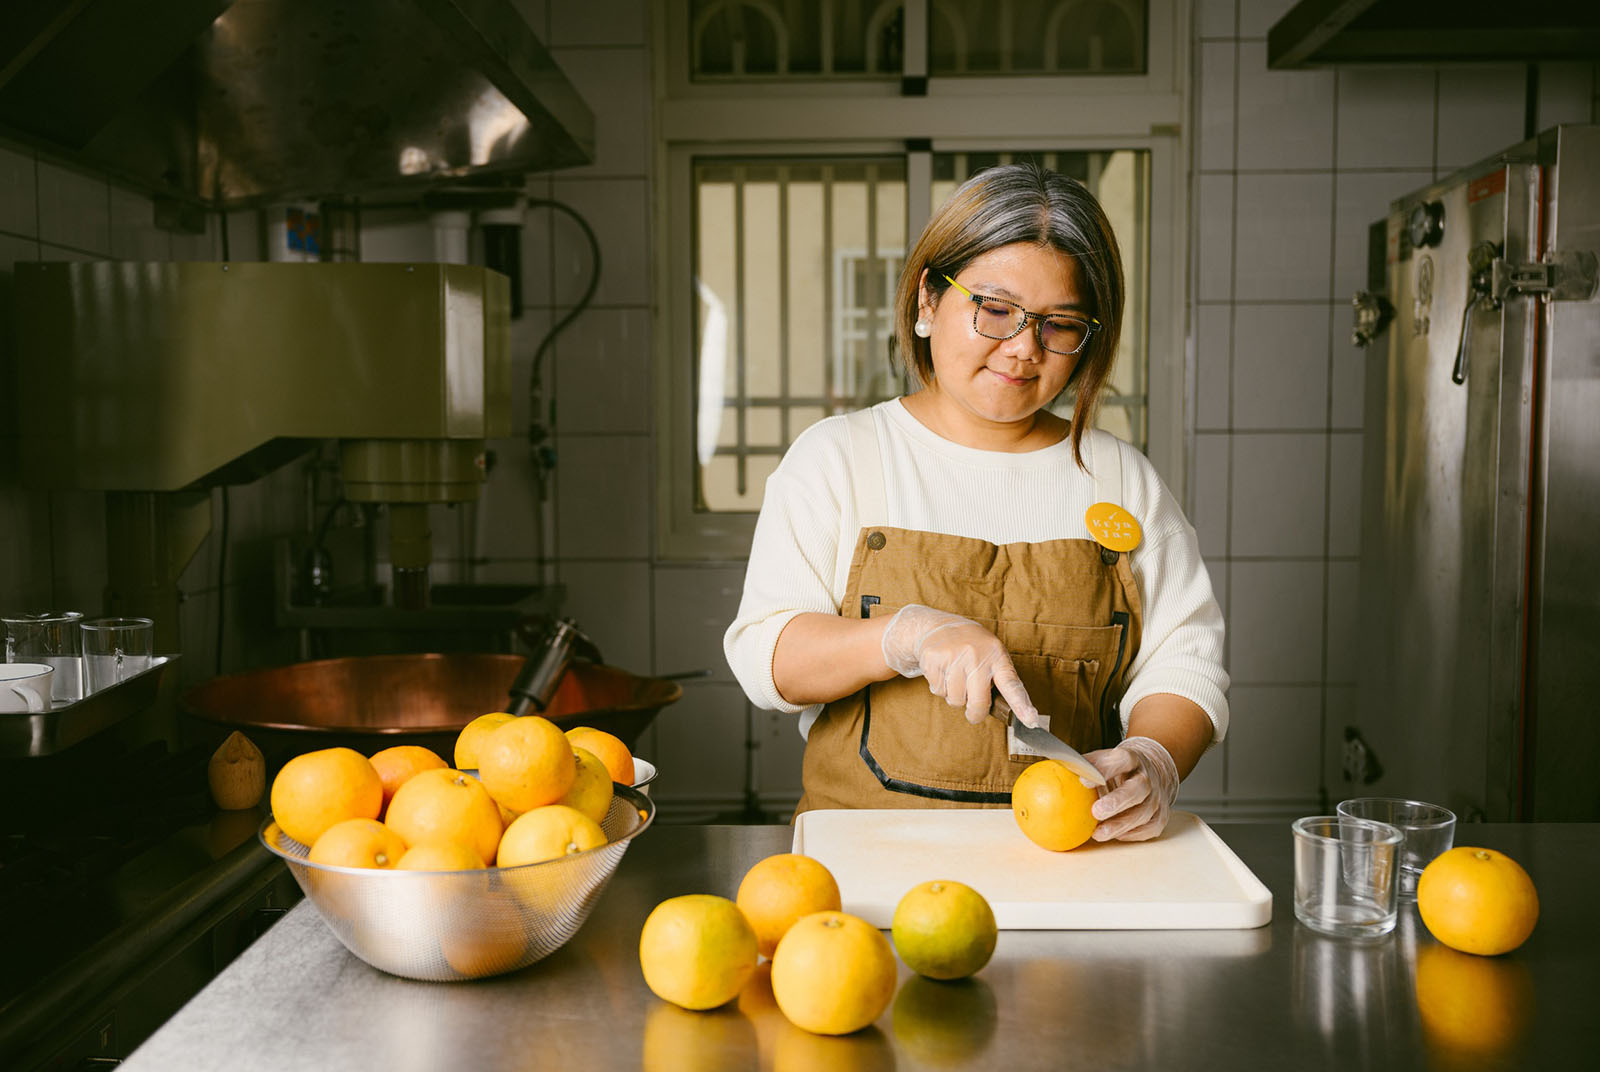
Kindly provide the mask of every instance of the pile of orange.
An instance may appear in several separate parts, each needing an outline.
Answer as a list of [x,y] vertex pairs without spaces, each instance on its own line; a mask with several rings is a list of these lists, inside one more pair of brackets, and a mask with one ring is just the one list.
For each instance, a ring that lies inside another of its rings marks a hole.
[[[881,931],[857,916],[842,911],[838,883],[823,864],[803,855],[784,853],[761,859],[743,875],[734,899],[708,894],[689,894],[662,901],[648,916],[640,936],[640,963],[647,985],[659,998],[695,1012],[716,1009],[737,998],[742,1004],[767,995],[788,1023],[810,1035],[845,1035],[863,1031],[883,1014],[894,997],[898,973],[896,954],[917,974],[940,979],[963,979],[984,967],[996,946],[997,928],[987,901],[974,889],[953,881],[925,883],[906,893],[895,913],[892,947]],[[770,966],[760,967],[761,957],[770,958]]]
[[368,758],[349,748],[330,748],[295,756],[282,767],[270,787],[273,817],[287,836],[309,847],[309,859],[318,864],[375,869],[464,870],[534,863],[595,848],[608,843],[602,825],[612,802],[615,780],[632,785],[633,758],[625,744],[613,735],[587,726],[564,732],[541,716],[516,717],[498,712],[477,717],[460,732],[454,749],[455,768],[428,748],[412,745],[391,746]]

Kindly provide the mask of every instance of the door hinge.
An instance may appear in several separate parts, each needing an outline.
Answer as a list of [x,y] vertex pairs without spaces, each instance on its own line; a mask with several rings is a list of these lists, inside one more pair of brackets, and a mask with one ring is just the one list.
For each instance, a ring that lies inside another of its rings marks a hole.
[[1518,296],[1542,297],[1555,301],[1585,301],[1595,296],[1600,275],[1595,254],[1587,251],[1572,251],[1548,255],[1542,262],[1514,263],[1501,258],[1495,259],[1492,265],[1491,293],[1496,303]]

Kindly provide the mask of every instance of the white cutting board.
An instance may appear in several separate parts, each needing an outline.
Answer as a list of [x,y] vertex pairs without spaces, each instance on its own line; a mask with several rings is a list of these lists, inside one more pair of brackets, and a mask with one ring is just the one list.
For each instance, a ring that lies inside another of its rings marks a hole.
[[1090,842],[1069,852],[1052,852],[1034,844],[1021,833],[1010,809],[921,809],[913,810],[818,810],[803,813],[796,818],[792,850],[823,862],[838,881],[845,910],[880,928],[889,928],[898,900],[916,884],[933,879],[957,880],[974,888],[989,900],[1001,929],[1239,929],[1260,927],[1271,920],[1271,893],[1204,822],[1191,813],[1175,811],[1161,838],[1143,842]]

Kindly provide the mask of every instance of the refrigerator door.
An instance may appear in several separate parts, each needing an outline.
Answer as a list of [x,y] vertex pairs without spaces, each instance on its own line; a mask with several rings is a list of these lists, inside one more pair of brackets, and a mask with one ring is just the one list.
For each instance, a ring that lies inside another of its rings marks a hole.
[[[1541,462],[1535,470],[1530,640],[1531,651],[1523,819],[1600,822],[1600,779],[1594,771],[1600,752],[1600,719],[1594,710],[1600,691],[1600,301],[1590,280],[1587,290],[1563,280],[1564,294],[1544,304],[1535,443]],[[1559,262],[1586,255],[1591,269],[1600,250],[1600,125],[1562,126],[1540,139],[1555,165],[1546,169],[1548,250]]]
[[1497,304],[1486,296],[1493,259],[1535,260],[1539,172],[1532,142],[1394,202],[1387,223],[1387,287],[1395,322],[1367,356],[1361,588],[1362,686],[1353,725],[1381,762],[1382,774],[1368,784],[1345,784],[1344,795],[1386,794],[1444,803],[1464,818],[1510,819],[1517,788],[1520,696],[1522,681],[1531,398],[1534,364],[1533,302]]

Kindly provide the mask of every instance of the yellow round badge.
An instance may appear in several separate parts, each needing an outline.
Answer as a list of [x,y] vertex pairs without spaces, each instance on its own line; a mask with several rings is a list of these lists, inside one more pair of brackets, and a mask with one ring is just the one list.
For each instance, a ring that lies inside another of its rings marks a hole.
[[1085,516],[1085,522],[1091,536],[1098,544],[1113,551],[1124,552],[1132,551],[1142,540],[1142,532],[1139,523],[1128,511],[1117,505],[1105,502],[1098,502],[1089,507]]

